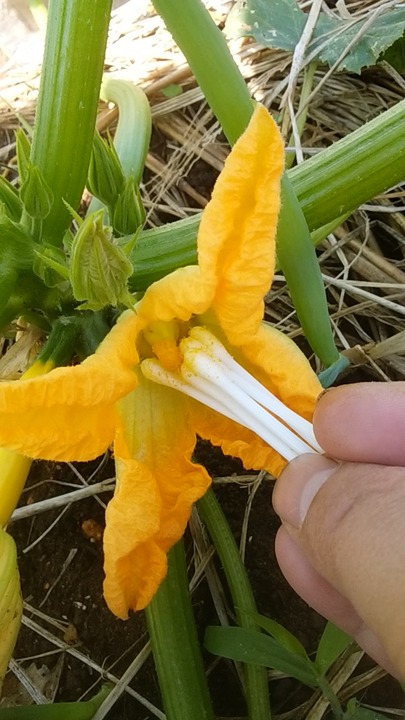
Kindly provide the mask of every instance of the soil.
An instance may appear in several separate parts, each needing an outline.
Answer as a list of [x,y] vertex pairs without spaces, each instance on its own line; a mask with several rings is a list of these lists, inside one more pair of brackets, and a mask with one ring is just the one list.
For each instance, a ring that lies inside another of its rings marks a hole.
[[[126,623],[114,618],[108,610],[102,596],[103,564],[101,533],[103,522],[103,508],[92,498],[71,505],[55,525],[36,545],[32,546],[60,515],[58,510],[17,522],[9,528],[17,543],[24,600],[64,625],[59,633],[53,626],[49,629],[100,666],[119,677],[146,642],[146,629],[142,613],[132,615]],[[265,480],[254,497],[249,525],[246,564],[259,612],[281,623],[296,635],[310,653],[315,650],[325,621],[293,593],[278,569],[273,550],[274,538],[279,522],[271,507],[272,482]],[[230,718],[244,718],[246,710],[239,684],[231,664],[221,660],[210,674],[210,685],[217,717]],[[66,491],[66,483],[77,483],[77,477],[69,466],[38,462],[34,464],[21,504],[36,502]],[[86,694],[89,688],[98,686],[100,673],[66,652],[55,701],[76,700]],[[247,498],[247,490],[236,483],[215,484],[215,491],[237,540],[239,540]],[[44,663],[52,670],[58,662],[60,654],[47,654],[54,648],[45,638],[23,625],[15,652],[16,659],[34,657],[37,665]],[[271,691],[273,713],[283,713],[310,696],[296,681],[286,679],[272,684]],[[196,459],[203,462],[214,476],[227,476],[244,473],[238,461],[223,456],[219,450],[200,442],[196,451]],[[397,683],[389,677],[372,686],[361,699],[375,705],[387,705],[404,708],[403,695]],[[160,708],[161,702],[152,659],[149,658],[130,686]],[[136,699],[125,693],[107,716],[111,720],[144,720],[153,717]],[[206,626],[217,622],[208,589],[203,584],[192,598],[201,637]],[[97,482],[113,475],[113,464],[110,460],[92,479]],[[97,462],[76,465],[76,469],[87,479],[97,468]],[[77,551],[65,572],[60,573],[72,548]],[[212,657],[206,656],[207,666],[212,663]],[[38,618],[27,612],[27,616],[38,622]],[[366,660],[360,670],[371,666]],[[109,498],[104,493],[103,502]]]

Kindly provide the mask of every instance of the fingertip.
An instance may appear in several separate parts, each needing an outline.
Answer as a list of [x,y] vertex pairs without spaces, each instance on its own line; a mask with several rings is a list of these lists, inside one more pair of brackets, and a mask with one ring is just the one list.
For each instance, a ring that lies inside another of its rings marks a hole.
[[273,492],[273,508],[283,521],[296,528],[300,528],[304,520],[309,507],[317,492],[337,468],[337,464],[325,456],[316,454],[303,454],[289,463],[283,471],[276,483]]
[[359,383],[332,388],[321,394],[315,407],[313,419],[314,432],[318,442],[328,455],[342,461],[398,465],[405,464],[405,446],[402,441],[400,428],[405,426],[405,382],[385,383],[370,382],[372,383]]

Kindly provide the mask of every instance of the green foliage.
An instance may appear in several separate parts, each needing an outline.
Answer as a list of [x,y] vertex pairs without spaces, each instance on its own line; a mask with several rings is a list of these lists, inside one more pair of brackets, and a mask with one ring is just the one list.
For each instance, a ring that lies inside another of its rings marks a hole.
[[356,699],[350,699],[347,705],[346,711],[343,716],[343,720],[388,720],[387,716],[383,715],[382,714],[361,706]]
[[137,185],[133,176],[129,176],[126,180],[122,191],[119,196],[115,205],[113,217],[113,226],[114,230],[117,234],[125,236],[139,231],[143,225],[146,217],[140,194],[138,185]]
[[405,35],[402,35],[384,54],[382,58],[393,66],[397,72],[404,76],[405,72]]
[[238,627],[222,628],[211,627],[207,629],[205,643],[208,650],[213,653],[236,660],[271,667],[290,676],[311,687],[319,685],[320,678],[324,677],[331,666],[349,645],[351,641],[350,637],[331,623],[327,624],[320,640],[314,663],[310,660],[303,646],[296,637],[280,624],[271,619],[256,613],[252,618],[258,626],[265,630],[271,637],[259,632]]
[[133,301],[127,288],[128,280],[133,271],[133,267],[124,250],[114,243],[111,228],[103,225],[104,208],[87,216],[80,226],[72,244],[69,273],[73,294],[76,300],[85,301],[79,309],[99,310],[109,305],[116,307],[119,303],[132,307]]
[[123,171],[115,149],[110,136],[105,141],[96,130],[94,137],[92,153],[90,161],[87,183],[89,191],[109,208],[114,206],[123,188],[125,179]]
[[[375,13],[374,20],[361,32],[365,19],[345,19],[328,15],[324,12],[320,13],[307,53],[330,66],[334,65],[353,41],[354,45],[341,61],[337,69],[360,74],[362,68],[375,64],[381,54],[385,51],[403,34],[405,26],[405,8],[398,7]],[[308,15],[301,10],[295,0],[254,0],[239,0],[230,14],[226,26],[227,34],[232,37],[250,36],[267,47],[293,51],[300,40]]]
[[27,176],[30,159],[30,152],[31,148],[30,143],[24,131],[20,127],[16,132],[16,150],[18,171],[20,180],[20,183],[22,183],[26,180]]
[[183,90],[181,86],[176,84],[171,84],[162,89],[162,94],[168,99],[176,97],[182,94]]
[[0,174],[0,201],[3,205],[3,209],[10,219],[18,222],[21,216],[22,210],[22,204],[19,198],[19,193],[9,181]]
[[52,190],[46,181],[42,172],[37,166],[28,163],[26,169],[26,176],[20,188],[20,198],[26,211],[31,218],[41,220],[46,218],[50,213],[54,198]]
[[339,628],[329,621],[326,625],[318,645],[315,659],[315,663],[319,672],[325,674],[337,659],[346,649],[353,640]]
[[275,639],[258,632],[238,627],[211,627],[207,628],[205,639],[205,646],[211,653],[234,660],[273,668],[289,676],[310,687],[317,687],[317,680],[315,670],[310,660],[288,649],[281,643]]
[[83,702],[78,702],[60,703],[45,705],[36,705],[6,708],[0,709],[0,720],[91,720],[99,707],[111,691],[111,685],[105,685],[91,700]]

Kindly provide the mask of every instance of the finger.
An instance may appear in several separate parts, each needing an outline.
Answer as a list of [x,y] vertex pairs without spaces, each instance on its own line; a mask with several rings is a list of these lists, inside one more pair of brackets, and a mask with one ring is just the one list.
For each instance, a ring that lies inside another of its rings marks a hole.
[[315,434],[319,443],[328,455],[337,459],[353,462],[364,462],[388,465],[405,465],[405,382],[393,383],[362,383],[332,388],[321,396],[316,406],[313,420]]
[[405,468],[350,463],[335,466],[323,456],[303,455],[289,464],[276,484],[273,503],[288,532],[307,558],[310,565],[341,595],[348,600],[365,626],[371,629],[385,649],[389,658],[401,677],[405,680],[405,647],[403,641],[405,630]]
[[332,622],[353,638],[361,648],[381,666],[394,675],[399,674],[390,662],[385,650],[373,631],[366,626],[350,602],[345,598],[313,568],[302,551],[285,528],[281,527],[277,534],[275,543],[276,555],[280,568],[288,583],[303,600],[321,615]]

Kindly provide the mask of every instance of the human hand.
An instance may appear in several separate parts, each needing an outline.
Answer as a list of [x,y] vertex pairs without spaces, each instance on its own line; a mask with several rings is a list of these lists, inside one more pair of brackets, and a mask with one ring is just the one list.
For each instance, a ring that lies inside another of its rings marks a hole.
[[405,681],[405,381],[387,384],[364,383],[333,388],[323,395],[318,402],[314,416],[315,435],[328,457],[317,455],[303,455],[290,462],[276,483],[273,495],[273,505],[282,522],[276,541],[276,554],[282,571],[291,586],[312,607],[352,636],[364,650],[391,673]]

